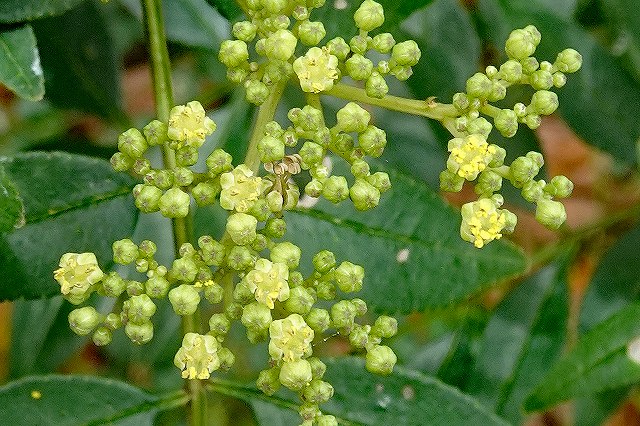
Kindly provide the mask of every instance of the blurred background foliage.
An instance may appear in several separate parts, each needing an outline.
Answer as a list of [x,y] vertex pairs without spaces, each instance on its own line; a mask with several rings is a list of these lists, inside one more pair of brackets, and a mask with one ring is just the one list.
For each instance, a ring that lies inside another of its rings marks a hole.
[[[574,195],[565,201],[569,225],[556,234],[541,228],[515,192],[505,195],[520,220],[512,244],[499,242],[480,252],[458,240],[458,214],[436,196],[439,172],[445,167],[449,135],[438,122],[373,108],[375,125],[387,131],[389,143],[379,167],[389,171],[395,188],[374,212],[353,216],[353,208],[317,204],[313,210],[291,213],[289,235],[309,256],[322,247],[334,250],[339,257],[366,264],[365,299],[377,311],[397,314],[402,330],[391,343],[403,367],[434,378],[476,398],[486,409],[515,424],[640,424],[639,368],[623,356],[627,342],[640,333],[637,302],[640,291],[640,182],[637,169],[640,152],[640,2],[633,0],[384,0],[387,18],[384,28],[400,38],[415,38],[424,55],[408,82],[392,84],[391,94],[449,102],[474,72],[506,59],[501,47],[512,28],[535,24],[543,35],[536,57],[552,61],[565,46],[583,54],[583,68],[559,91],[560,109],[533,132],[524,127],[509,141],[494,132],[490,139],[506,148],[510,159],[534,149],[545,153],[547,174],[565,174],[575,183]],[[107,159],[116,151],[117,134],[132,126],[141,127],[154,117],[153,98],[139,2],[132,0],[81,0],[51,1],[49,10],[30,7],[38,1],[6,0],[0,4],[0,185],[4,209],[0,216],[0,298],[14,301],[0,303],[0,382],[50,372],[91,374],[123,379],[156,395],[182,387],[172,360],[179,343],[179,320],[164,303],[154,318],[156,338],[148,345],[134,348],[120,332],[108,347],[98,349],[69,330],[66,317],[71,307],[58,296],[51,274],[63,250],[94,250],[101,259],[110,259],[110,242],[133,233],[134,239],[152,238],[166,249],[157,260],[171,261],[171,234],[168,222],[157,215],[137,215],[128,194],[134,181],[124,176],[112,182],[107,162],[67,156],[62,152]],[[204,149],[226,148],[238,163],[245,152],[254,111],[241,92],[226,81],[224,67],[217,61],[217,50],[242,12],[231,0],[165,0],[164,7],[176,103],[199,100],[219,127]],[[242,389],[220,385],[212,407],[218,424],[295,425],[297,414],[269,404]],[[228,377],[234,383],[250,383],[266,360],[265,345],[249,346],[237,327],[228,338],[238,361]],[[312,17],[325,23],[328,37],[353,35],[352,15],[359,1],[330,0]],[[217,209],[200,209],[195,218],[195,229],[219,234],[223,223]],[[324,356],[343,355],[347,346],[336,336],[316,349]],[[163,424],[181,424],[181,410],[167,410],[155,420]],[[447,196],[449,204],[458,205],[474,197],[469,191]],[[290,93],[280,114],[302,102],[299,94]],[[361,379],[364,373],[343,380],[345,394]],[[68,215],[65,211],[91,198],[86,208]],[[322,98],[329,111],[341,107],[337,100]],[[356,369],[347,363],[337,368],[347,376]],[[513,93],[512,103],[531,94]],[[557,359],[577,345],[563,363]],[[19,193],[24,206],[10,202]],[[525,415],[522,405],[538,413]],[[574,397],[573,404],[556,405]],[[412,261],[402,260],[403,249]]]

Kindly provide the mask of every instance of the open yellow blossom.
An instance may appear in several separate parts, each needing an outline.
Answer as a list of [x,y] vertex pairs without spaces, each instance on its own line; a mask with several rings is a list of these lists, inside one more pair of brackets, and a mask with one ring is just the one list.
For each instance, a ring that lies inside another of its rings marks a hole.
[[299,79],[302,90],[306,92],[318,93],[332,88],[336,79],[338,79],[338,60],[336,56],[330,54],[327,48],[311,47],[304,56],[296,59],[293,64],[293,69]]
[[216,130],[216,125],[213,120],[206,116],[205,111],[201,104],[197,101],[192,101],[184,105],[175,106],[171,109],[168,124],[168,129],[167,134],[170,139],[180,142],[185,146],[192,146],[198,148],[204,144],[206,136],[211,134]]
[[223,173],[220,177],[220,182],[222,190],[220,194],[220,205],[225,209],[230,211],[234,210],[241,213],[245,213],[250,210],[254,203],[258,198],[265,187],[262,178],[253,176],[253,172],[246,165],[242,164],[234,168],[231,172]]
[[194,333],[186,333],[183,339],[182,345],[177,352],[174,358],[174,363],[178,368],[182,370],[182,377],[190,379],[208,379],[211,373],[219,368],[221,363],[217,353],[221,346],[214,336],[206,335],[202,335]]
[[289,273],[286,264],[278,262],[274,263],[266,259],[259,259],[256,263],[253,270],[250,271],[245,278],[248,287],[253,294],[258,302],[263,304],[272,309],[274,308],[274,303],[276,299],[282,301],[288,299],[289,295],[288,277]]
[[314,337],[314,331],[307,325],[302,316],[298,314],[292,314],[281,320],[276,320],[272,322],[269,328],[270,337],[269,350],[270,356],[275,360],[282,360],[286,362],[296,361],[308,356],[312,353],[311,343]]
[[94,253],[66,253],[61,258],[59,264],[60,268],[54,271],[54,277],[61,286],[61,293],[74,304],[82,303],[90,293],[90,288],[104,278],[104,274],[99,267]]
[[497,150],[495,145],[489,145],[481,134],[471,134],[464,138],[455,138],[449,141],[447,150],[451,153],[447,162],[447,168],[452,172],[470,181],[476,179],[479,173],[482,172],[491,161]]
[[482,248],[486,243],[502,237],[503,230],[508,227],[508,212],[504,210],[498,209],[495,201],[489,198],[482,198],[476,201],[464,204],[461,210],[462,218],[462,222],[460,230],[461,236],[464,240],[471,242],[478,248]]

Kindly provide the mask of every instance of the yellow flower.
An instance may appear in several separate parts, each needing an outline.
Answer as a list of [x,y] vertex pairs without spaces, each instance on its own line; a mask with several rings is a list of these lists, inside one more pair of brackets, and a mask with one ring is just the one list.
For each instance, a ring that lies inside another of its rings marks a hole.
[[258,302],[263,304],[272,309],[274,308],[275,299],[283,301],[289,298],[288,274],[288,269],[286,264],[277,262],[273,263],[266,259],[259,259],[256,263],[253,270],[250,271],[245,278],[248,287],[253,294]]
[[489,198],[482,198],[477,201],[464,204],[461,209],[462,217],[462,222],[460,232],[463,239],[473,243],[477,248],[481,248],[487,243],[496,239],[501,239],[503,231],[507,225],[507,211],[498,209],[495,201]]
[[61,293],[73,303],[80,303],[86,299],[90,293],[92,286],[102,280],[104,274],[99,267],[94,253],[66,253],[61,258],[59,264],[60,268],[54,271],[54,277],[61,286]]
[[170,112],[167,135],[170,139],[180,142],[182,146],[192,146],[199,148],[204,144],[206,136],[212,134],[216,128],[216,124],[209,118],[205,114],[204,108],[198,101],[193,101],[186,104],[173,107]]
[[479,173],[484,170],[491,161],[497,150],[495,145],[489,145],[483,136],[478,134],[471,134],[464,138],[455,138],[449,141],[448,148],[450,155],[447,162],[447,168],[452,172],[470,181],[476,179]]
[[327,48],[311,47],[303,57],[300,57],[294,61],[293,68],[299,79],[302,90],[306,92],[318,93],[332,88],[335,80],[338,79],[338,60],[336,56],[330,54]]
[[182,370],[182,377],[190,379],[208,379],[211,373],[219,368],[221,363],[217,352],[221,348],[219,342],[212,336],[193,333],[186,333],[183,339],[182,345],[177,352],[174,358],[174,363],[178,368]]
[[220,194],[220,205],[225,209],[230,211],[235,210],[242,213],[248,212],[262,192],[265,186],[261,177],[254,177],[252,172],[246,165],[242,164],[230,172],[224,173],[220,176],[220,182],[222,190]]
[[272,322],[269,328],[270,338],[269,349],[269,353],[274,360],[282,360],[285,362],[290,362],[299,360],[307,356],[311,355],[312,351],[311,343],[314,337],[314,331],[307,325],[302,316],[298,314],[292,314],[281,320],[276,320]]

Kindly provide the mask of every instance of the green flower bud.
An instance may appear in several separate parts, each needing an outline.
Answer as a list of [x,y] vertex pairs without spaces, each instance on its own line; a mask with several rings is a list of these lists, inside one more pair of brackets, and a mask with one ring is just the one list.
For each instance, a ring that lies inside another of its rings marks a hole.
[[258,378],[256,382],[257,388],[261,390],[264,394],[268,395],[272,395],[279,389],[280,385],[279,375],[280,373],[280,368],[275,367],[260,371]]
[[380,99],[384,98],[388,92],[389,88],[384,78],[377,71],[373,71],[369,77],[366,81],[365,85],[365,89],[367,96]]
[[171,273],[171,276],[180,281],[189,283],[195,280],[198,268],[195,262],[189,257],[183,257],[174,260],[172,266],[170,273]]
[[260,156],[260,160],[264,163],[272,162],[280,160],[284,157],[285,153],[285,148],[284,143],[281,139],[270,136],[264,136],[258,143],[258,152]]
[[289,242],[282,242],[274,245],[270,252],[270,258],[272,262],[285,263],[289,269],[296,269],[299,264],[301,256],[301,249],[295,245]]
[[105,327],[100,327],[93,333],[92,340],[96,346],[104,346],[109,344],[112,340],[112,331]]
[[212,239],[211,243],[206,246],[205,247],[201,246],[201,257],[204,263],[209,266],[219,266],[223,262],[225,255],[225,250],[224,246],[220,243]]
[[190,195],[179,188],[175,187],[165,192],[160,198],[159,203],[159,209],[163,216],[170,218],[181,218],[186,217],[189,211],[190,199]]
[[233,83],[238,84],[242,83],[246,79],[249,74],[249,70],[245,68],[228,68],[226,73],[227,79]]
[[[343,153],[350,153],[353,149],[355,145],[354,143],[354,139],[350,134],[340,132],[332,138],[331,143],[331,148],[334,152]],[[329,176],[328,175],[328,171],[325,177]],[[319,178],[318,176],[314,176],[315,178]]]
[[481,73],[476,73],[466,81],[466,91],[469,96],[481,99],[487,99],[491,94],[493,87],[493,83],[485,74]]
[[313,262],[314,269],[320,273],[326,273],[334,267],[336,263],[335,255],[331,252],[327,250],[322,250],[316,254],[313,258],[312,262]]
[[287,0],[262,0],[262,5],[269,13],[273,15],[278,14],[284,11],[287,6]]
[[307,360],[310,364],[312,369],[312,373],[313,379],[321,379],[324,375],[326,371],[326,366],[319,358],[315,357],[309,357],[311,358],[307,358]]
[[566,176],[560,175],[552,178],[549,184],[546,185],[544,189],[545,192],[553,197],[562,198],[566,198],[570,196],[573,190],[574,185]]
[[128,170],[134,165],[135,160],[127,155],[121,152],[117,152],[110,158],[110,162],[112,166],[115,171],[123,172]]
[[151,171],[151,166],[149,161],[145,158],[138,158],[140,159],[136,159],[131,169],[132,172],[141,176],[144,176]]
[[372,125],[368,125],[364,131],[359,134],[358,141],[359,146],[364,152],[366,154],[373,157],[378,157],[382,155],[387,142],[385,131]]
[[337,128],[345,132],[354,132],[361,133],[366,130],[371,117],[369,112],[364,109],[354,102],[349,102],[347,105],[339,110],[336,115],[337,121]]
[[336,282],[341,291],[347,293],[360,291],[362,288],[364,276],[364,268],[360,266],[347,261],[344,261],[334,270]]
[[395,44],[395,41],[391,33],[382,33],[373,37],[370,47],[380,53],[385,54],[391,52],[391,51]]
[[156,252],[157,250],[157,246],[153,241],[149,240],[143,240],[140,244],[138,248],[139,250],[138,254],[141,256],[148,258],[152,258]]
[[217,195],[220,193],[220,187],[216,185],[206,182],[201,182],[192,188],[191,193],[198,206],[203,206],[210,205],[214,203]]
[[530,158],[521,156],[515,159],[510,166],[511,183],[517,188],[521,188],[538,174],[540,168],[536,162]]
[[[271,311],[265,304],[254,302],[244,306],[241,318],[241,322],[247,329],[255,331],[263,331],[268,329],[272,321]],[[250,293],[250,298],[253,298],[253,294]]]
[[233,169],[232,162],[232,156],[221,149],[215,149],[209,156],[206,160],[206,164],[210,175],[216,176],[224,172],[229,171]]
[[332,282],[326,281],[321,281],[316,284],[316,294],[319,299],[327,300],[331,300],[335,299],[336,295],[336,290],[335,286]]
[[378,345],[372,348],[367,352],[365,360],[365,366],[367,370],[375,374],[383,375],[387,375],[391,374],[397,361],[397,358],[394,352],[388,346]]
[[316,300],[312,291],[312,290],[300,286],[290,289],[289,298],[284,302],[284,306],[287,311],[291,313],[296,313],[301,315],[305,315],[310,312],[311,309]]
[[542,197],[543,197],[545,185],[545,181],[539,181],[531,180],[523,186],[521,193],[523,198],[529,202],[535,203]]
[[141,324],[127,323],[125,326],[125,333],[134,344],[141,345],[149,342],[153,337],[153,325],[150,320],[146,322]]
[[371,175],[370,175],[365,178],[367,182],[374,186],[380,193],[384,193],[391,188],[391,183],[388,174],[385,172],[377,172]]
[[271,212],[281,212],[283,209],[284,199],[281,193],[276,191],[271,191],[273,192],[268,193],[266,199],[268,207]]
[[328,383],[318,379],[312,380],[308,387],[304,388],[303,394],[304,400],[314,404],[319,404],[327,402],[333,395],[334,391],[333,387]]
[[350,39],[349,46],[351,51],[355,54],[365,55],[368,49],[369,37],[361,34],[355,36]]
[[120,315],[113,313],[109,313],[106,317],[104,321],[104,325],[111,330],[115,330],[121,327],[122,323]]
[[257,27],[252,22],[246,21],[241,21],[234,24],[232,28],[232,33],[234,37],[247,43],[251,42],[255,38],[257,31]]
[[349,197],[349,190],[347,181],[344,176],[331,176],[323,183],[322,193],[323,197],[329,201],[335,204],[345,200]]
[[365,315],[367,311],[367,307],[366,302],[365,303],[362,299],[356,298],[350,300],[350,302],[353,306],[355,310],[356,314],[356,316],[361,316]]
[[197,290],[191,285],[183,284],[170,290],[168,294],[169,300],[176,314],[181,316],[194,314],[200,302],[200,296]]
[[372,185],[365,180],[357,178],[355,182],[350,189],[350,197],[353,202],[356,209],[362,211],[370,210],[378,205],[380,198],[380,192]]
[[226,40],[221,43],[220,52],[219,50],[218,59],[226,66],[229,68],[239,67],[247,62],[249,57],[247,43],[241,40]]
[[125,291],[126,287],[126,281],[115,272],[111,272],[102,280],[102,286],[104,290],[105,295],[109,297],[118,297],[121,293]]
[[572,73],[577,71],[581,68],[582,62],[582,57],[580,53],[573,49],[568,48],[562,51],[558,54],[555,62],[552,66],[563,73]]
[[318,44],[326,35],[326,31],[324,25],[320,22],[313,22],[306,20],[301,22],[298,28],[298,36],[300,41],[304,44],[308,46],[314,46]]
[[231,323],[228,317],[223,313],[214,313],[210,318],[208,324],[209,324],[210,334],[214,336],[223,336],[227,334],[230,329]]
[[349,341],[352,347],[359,349],[365,348],[369,341],[369,333],[371,329],[370,325],[361,326],[355,323],[349,334]]
[[193,182],[194,176],[193,172],[189,168],[183,167],[177,167],[173,169],[174,179],[175,185],[184,187],[189,185]]
[[169,289],[170,285],[168,281],[164,277],[156,275],[148,279],[145,285],[146,294],[150,297],[155,298],[161,298],[165,297]]
[[539,70],[532,73],[530,77],[530,83],[532,87],[536,90],[547,90],[553,86],[553,75],[549,71]]
[[354,20],[357,27],[363,31],[371,31],[381,26],[384,22],[384,11],[382,5],[372,0],[365,0],[356,11],[354,15]]
[[[172,187],[174,183],[174,174],[169,170],[155,170],[147,174],[146,178],[151,178],[144,180],[149,180],[148,184],[149,183],[162,190],[166,190]],[[157,196],[158,201],[163,192],[159,192],[160,195]]]
[[116,241],[112,244],[113,258],[114,262],[124,265],[129,264],[133,262],[138,258],[139,254],[138,246],[129,239],[124,239]]
[[350,168],[351,172],[354,177],[365,178],[370,175],[370,169],[369,164],[365,161],[361,159],[355,159],[352,164]]
[[495,192],[499,191],[502,186],[502,177],[495,172],[489,169],[485,169],[485,170],[481,172],[479,176],[476,184],[475,189],[476,194],[485,196],[489,196]]
[[308,19],[310,15],[310,10],[306,7],[302,5],[296,5],[293,10],[292,13],[293,18],[299,21],[303,21]]
[[565,209],[562,203],[552,200],[543,198],[538,201],[536,208],[535,217],[537,221],[546,227],[553,230],[557,229],[565,222],[567,217]]
[[263,230],[264,234],[268,237],[276,239],[281,238],[285,235],[286,231],[286,223],[284,219],[278,218],[272,218],[267,221]]
[[465,111],[469,108],[470,104],[469,98],[466,94],[458,92],[459,93],[454,94],[452,101],[452,103],[456,109],[460,112],[464,112]]
[[534,130],[538,128],[541,124],[541,118],[539,115],[535,114],[529,114],[524,118],[523,122],[531,129]]
[[490,145],[495,148],[495,152],[494,152],[491,160],[488,165],[490,167],[499,167],[503,165],[504,164],[504,160],[506,156],[506,151],[505,149],[494,144]]
[[326,45],[329,51],[329,53],[337,57],[341,61],[345,61],[345,60],[350,52],[350,47],[342,37],[336,37],[336,38],[329,40]]
[[284,29],[280,29],[269,36],[265,41],[264,50],[265,48],[265,56],[270,59],[286,61],[293,55],[297,42],[297,38],[288,30]]
[[356,310],[354,306],[350,301],[346,300],[342,300],[332,305],[330,313],[333,326],[337,328],[343,328],[347,329],[353,326],[356,315]]
[[328,329],[331,325],[331,318],[328,311],[324,309],[316,308],[311,308],[309,312],[305,317],[306,323],[317,333],[322,333]]
[[560,72],[555,72],[553,75],[553,84],[556,88],[560,88],[564,86],[567,80],[566,75]]
[[307,105],[301,109],[295,107],[288,112],[288,117],[295,126],[300,128],[304,131],[317,131],[323,127],[323,116],[321,111],[313,107]]
[[536,58],[532,57],[527,58],[523,59],[520,62],[522,66],[523,72],[523,74],[529,75],[536,71],[539,67],[539,64]]
[[240,304],[233,302],[228,305],[225,309],[225,315],[231,320],[239,320],[242,314],[243,306]]
[[207,301],[212,304],[216,304],[222,302],[224,294],[224,290],[221,285],[212,281],[208,281],[210,282],[204,284],[204,296]]
[[250,249],[244,246],[233,246],[229,251],[226,258],[227,266],[232,269],[237,271],[241,271],[250,268],[256,259]]
[[139,184],[134,187],[133,191],[134,201],[137,208],[144,213],[151,213],[159,210],[159,203],[163,194],[162,190],[154,186],[141,184]]
[[392,50],[391,59],[398,65],[411,67],[417,64],[421,56],[420,50],[416,42],[412,40],[408,40],[403,42],[395,44]]
[[279,373],[279,380],[282,385],[294,391],[300,391],[306,387],[312,381],[312,370],[309,361],[303,359],[288,362],[284,362]]
[[457,192],[461,191],[464,183],[465,179],[457,174],[445,168],[439,175],[440,179],[440,190],[448,192]]
[[508,137],[512,137],[516,134],[518,127],[518,123],[517,116],[513,110],[507,109],[502,109],[494,118],[494,123],[496,128],[503,136]]
[[511,84],[518,82],[521,78],[523,73],[522,66],[518,61],[512,59],[507,61],[500,66],[500,77],[504,80]]
[[226,230],[235,244],[240,245],[248,245],[255,239],[256,235],[257,219],[254,217],[244,213],[234,213],[228,217],[227,221]]
[[224,347],[220,347],[217,352],[218,357],[220,362],[220,369],[223,371],[227,371],[234,365],[235,361],[235,356],[229,349]]
[[265,102],[268,97],[270,93],[269,89],[263,82],[255,80],[249,80],[245,82],[245,86],[246,94],[245,92],[246,100],[249,102],[256,105],[260,105]]
[[81,336],[87,335],[95,329],[102,320],[101,316],[92,306],[88,306],[72,310],[68,315],[68,319],[71,330],[75,333]]
[[357,81],[364,80],[368,79],[371,74],[373,70],[373,63],[367,58],[359,54],[353,54],[345,63],[345,70],[350,77]]
[[398,324],[396,319],[392,317],[383,315],[377,318],[371,330],[371,334],[384,338],[389,338],[394,336],[397,332],[398,328]]
[[325,150],[318,143],[308,141],[304,143],[299,152],[299,154],[306,169],[316,164],[321,163],[324,156]]
[[338,422],[335,416],[331,415],[321,415],[317,417],[316,416],[317,425],[320,426],[338,426]]
[[[532,30],[528,30],[527,28],[523,29],[517,29],[511,32],[505,44],[505,50],[509,58],[516,59],[523,59],[530,56],[534,53],[537,46],[536,37]],[[539,41],[539,32],[538,34],[538,43]]]
[[133,159],[136,159],[142,157],[148,147],[147,141],[139,130],[134,128],[132,128],[119,135],[118,140],[118,150]]
[[559,103],[558,98],[556,93],[550,91],[544,90],[539,90],[533,94],[531,101],[531,106],[537,114],[542,115],[549,115],[553,113],[558,107]]
[[301,272],[299,271],[291,271],[289,274],[289,278],[288,283],[290,288],[293,288],[302,285],[304,281],[304,277],[303,277]]
[[156,306],[146,293],[137,296],[133,296],[124,302],[122,313],[126,316],[127,322],[131,322],[135,324],[142,324],[148,321],[150,318],[156,311]]
[[127,280],[126,283],[126,291],[129,296],[135,296],[143,294],[145,291],[144,285],[142,282],[134,280]]

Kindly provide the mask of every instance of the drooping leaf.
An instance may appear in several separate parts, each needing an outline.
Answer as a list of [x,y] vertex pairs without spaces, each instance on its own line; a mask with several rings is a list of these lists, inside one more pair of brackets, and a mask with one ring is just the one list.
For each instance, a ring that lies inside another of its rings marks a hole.
[[524,406],[527,411],[541,410],[575,397],[593,395],[635,383],[640,380],[640,363],[633,362],[627,355],[627,345],[640,334],[640,303],[636,302],[622,309],[581,337],[575,348],[555,364],[525,401]]
[[10,233],[0,234],[0,268],[3,272],[3,280],[0,284],[0,300],[23,298],[30,299],[59,294],[59,286],[53,279],[53,270],[57,268],[60,257],[66,252],[95,252],[103,270],[111,265],[111,245],[113,241],[132,235],[137,219],[137,212],[130,193],[135,181],[126,175],[114,172],[107,161],[61,153],[26,153],[0,159],[0,163],[15,186],[19,196],[23,199],[25,211],[25,226]]
[[111,424],[126,425],[152,425],[155,415],[161,410],[186,403],[186,399],[182,392],[177,393],[161,398],[147,393],[123,382],[103,378],[82,376],[29,376],[0,387],[0,406],[5,407],[0,412],[0,423],[9,425],[32,424],[54,424],[59,426]]
[[459,233],[460,214],[444,203],[432,190],[422,183],[393,171],[389,171],[393,189],[381,196],[380,205],[369,212],[356,212],[349,201],[336,206],[321,200],[310,209],[300,209],[287,214],[287,238],[302,248],[304,266],[310,265],[312,255],[323,249],[332,250],[340,261],[347,260],[365,267],[365,280],[363,290],[357,294],[378,310],[406,312],[445,306],[460,301],[500,280],[516,275],[524,270],[525,262],[521,251],[504,241],[494,241],[480,250],[462,240]]
[[596,270],[587,289],[584,299],[581,305],[580,322],[580,331],[585,333],[607,318],[640,297],[640,260],[638,256],[638,247],[640,247],[640,225],[636,227],[623,236],[605,253]]
[[49,0],[45,1],[39,0],[3,0],[0,4],[0,22],[5,23],[12,23],[37,19],[50,16],[58,15],[70,9],[85,0]]
[[40,64],[40,58],[32,27],[28,24],[17,28],[0,31],[0,82],[19,96],[26,99],[34,101],[42,99],[44,92],[44,82],[42,68]]
[[[343,425],[371,425],[394,424],[408,425],[443,424],[454,426],[474,424],[483,425],[507,425],[504,421],[482,407],[476,400],[445,384],[438,380],[415,371],[397,367],[392,375],[385,377],[375,376],[365,370],[363,360],[358,358],[343,357],[345,358],[325,360],[327,371],[324,377],[336,390],[329,403],[321,405],[322,412],[336,416]],[[269,397],[254,388],[214,379],[212,389],[218,392],[248,401],[258,400],[274,404],[282,409],[295,410],[295,404],[300,404],[278,396]]]
[[22,202],[13,184],[6,174],[3,168],[0,166],[0,232],[5,232],[21,226],[24,224],[24,210]]
[[[568,316],[568,295],[567,272],[569,261],[573,256],[565,255],[564,258],[546,267],[519,285],[499,306],[487,326],[478,357],[469,379],[469,384],[466,390],[490,409],[515,424],[523,423],[521,405],[527,395],[560,355],[565,343],[565,333]],[[569,255],[574,250],[568,249]]]
[[86,2],[60,16],[39,20],[33,24],[39,48],[45,78],[46,98],[58,106],[65,108],[76,109],[95,114],[122,125],[128,125],[128,120],[121,109],[121,103],[119,77],[119,66],[115,50],[108,31],[106,23],[98,5],[93,2]]

